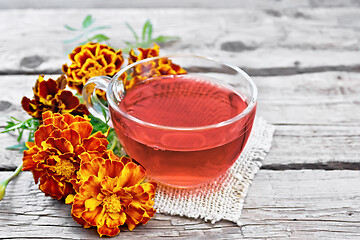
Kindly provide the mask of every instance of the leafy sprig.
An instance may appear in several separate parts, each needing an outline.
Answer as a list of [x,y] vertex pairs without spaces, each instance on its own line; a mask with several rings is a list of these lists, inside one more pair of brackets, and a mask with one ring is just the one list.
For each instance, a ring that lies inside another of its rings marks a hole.
[[5,133],[14,131],[18,131],[18,135],[17,140],[18,144],[8,147],[6,147],[6,149],[11,150],[17,150],[22,151],[27,149],[26,145],[25,147],[25,142],[22,141],[22,135],[23,137],[25,131],[28,131],[29,133],[27,138],[27,142],[33,142],[34,140],[34,136],[35,132],[40,125],[39,120],[34,118],[31,118],[24,121],[22,121],[13,117],[9,117],[11,118],[7,121],[7,125],[5,126],[5,130],[0,133]]
[[160,35],[156,37],[153,37],[153,26],[150,20],[148,20],[144,23],[141,34],[141,39],[140,37],[129,23],[127,21],[125,24],[132,34],[136,42],[126,41],[123,42],[126,44],[126,47],[122,49],[124,53],[129,53],[130,49],[135,49],[140,47],[143,48],[149,48],[154,43],[162,43],[170,41],[178,40],[180,38],[176,36],[166,36]]
[[109,26],[100,26],[94,27],[93,24],[95,23],[95,19],[91,15],[87,15],[82,22],[82,26],[79,28],[75,28],[65,24],[64,27],[68,30],[73,32],[77,32],[79,34],[74,38],[67,40],[62,41],[67,44],[76,42],[81,41],[79,44],[80,45],[86,44],[88,42],[96,42],[101,43],[99,42],[104,42],[110,39],[109,37],[104,34],[100,33],[98,33],[92,36],[91,34],[100,30],[108,29],[111,27]]
[[[106,25],[100,26],[94,26],[95,19],[91,15],[87,15],[82,22],[81,27],[77,28],[66,25],[63,26],[69,31],[77,34],[77,36],[71,39],[62,41],[67,44],[74,43],[78,45],[82,45],[88,42],[105,42],[111,38],[102,33],[99,33],[100,30],[108,29],[111,27]],[[13,117],[11,117],[7,123],[7,125],[1,133],[5,133],[15,131],[19,132],[17,138],[18,144],[5,148],[11,150],[18,150],[23,151],[27,149],[25,142],[33,142],[35,133],[40,125],[39,119],[32,118],[22,121]],[[123,53],[129,53],[130,49],[140,48],[148,48],[154,43],[162,43],[180,39],[175,36],[165,36],[161,35],[153,38],[153,26],[150,20],[147,20],[144,24],[140,35],[139,36],[129,23],[125,23],[126,27],[130,30],[135,40],[136,41],[123,41],[127,45],[123,49]],[[117,137],[114,129],[109,127],[109,121],[104,111],[105,122],[91,115],[90,117],[94,132],[100,131],[107,134],[107,139],[109,142],[108,149],[112,149],[116,155],[126,155]],[[18,175],[22,168],[22,164],[20,164],[11,176],[4,181],[0,182],[0,201],[4,198],[6,187],[10,181]],[[21,141],[25,131],[29,133],[26,141]],[[82,98],[78,96],[81,102]]]
[[[66,40],[62,41],[67,44],[74,43],[78,43],[78,45],[82,45],[88,42],[95,42],[99,43],[101,42],[105,42],[111,38],[102,33],[99,33],[100,30],[109,29],[111,26],[93,26],[95,20],[91,15],[87,15],[82,22],[82,26],[79,28],[75,28],[65,24],[64,27],[68,30],[72,32],[76,32],[79,34],[77,36],[71,39]],[[163,43],[176,40],[180,38],[176,36],[168,36],[160,35],[156,37],[153,37],[153,25],[149,19],[144,24],[142,28],[141,34],[138,34],[130,24],[126,21],[125,25],[130,31],[134,37],[134,41],[123,41],[126,46],[123,50],[123,53],[127,54],[131,49],[142,48],[148,48],[154,43]],[[91,35],[92,33],[96,33],[95,35]]]

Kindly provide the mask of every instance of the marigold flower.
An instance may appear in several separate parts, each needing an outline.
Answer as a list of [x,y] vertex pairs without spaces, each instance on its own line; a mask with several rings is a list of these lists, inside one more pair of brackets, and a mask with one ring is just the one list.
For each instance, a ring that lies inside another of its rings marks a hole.
[[154,44],[154,47],[145,49],[143,48],[138,48],[140,54],[136,55],[134,50],[132,48],[130,51],[128,60],[129,64],[145,59],[159,56],[159,52],[160,48],[157,44]]
[[100,154],[83,153],[79,156],[82,160],[78,174],[79,181],[81,182],[78,192],[73,199],[72,209],[71,213],[75,221],[86,227],[96,226],[100,236],[104,235],[113,236],[117,235],[120,231],[119,226],[127,224],[129,230],[133,230],[138,224],[146,224],[155,213],[155,209],[153,209],[154,202],[153,200],[156,188],[156,183],[152,182],[142,183],[145,176],[145,171],[141,166],[136,164],[126,157],[119,158],[110,151],[108,151],[102,155]]
[[106,75],[111,76],[118,72],[123,64],[124,60],[122,56],[122,50],[115,51],[114,49],[106,45],[97,43],[88,43],[81,46],[76,47],[69,56],[69,57],[72,62],[70,66],[64,64],[62,68],[63,72],[67,75],[69,88],[77,90],[81,95],[83,87],[88,80],[92,77]]
[[[126,89],[131,89],[135,84],[148,78],[153,77],[164,75],[173,75],[186,74],[186,70],[175,64],[170,60],[166,58],[160,58],[160,59],[153,61],[145,63],[140,64],[134,67],[132,72],[129,78],[125,74],[121,76],[124,80]],[[159,57],[159,46],[155,43],[153,48],[144,49],[142,48],[138,48],[140,54],[135,55],[134,49],[130,51],[128,60],[129,64],[148,58],[155,57]]]
[[94,152],[104,152],[108,143],[106,136],[99,132],[91,135],[93,128],[88,119],[83,117],[66,114],[62,115],[58,113],[53,114],[50,110],[42,114],[43,123],[35,133],[34,138],[35,142],[27,142],[26,144],[29,149],[23,152],[23,171],[32,171],[36,184],[40,180],[39,189],[44,192],[46,196],[50,196],[55,199],[65,198],[68,194],[75,193],[73,186],[76,182],[81,160],[78,156],[85,152],[93,153]]
[[21,103],[24,110],[30,115],[34,118],[41,119],[42,113],[49,110],[55,113],[62,113],[60,114],[70,113],[74,115],[88,115],[90,114],[84,104],[80,104],[79,99],[75,96],[69,91],[64,89],[66,85],[66,79],[64,75],[60,76],[57,80],[50,79],[46,80],[45,81],[44,76],[40,75],[35,84],[34,89],[33,87],[34,96],[32,100],[24,96]]

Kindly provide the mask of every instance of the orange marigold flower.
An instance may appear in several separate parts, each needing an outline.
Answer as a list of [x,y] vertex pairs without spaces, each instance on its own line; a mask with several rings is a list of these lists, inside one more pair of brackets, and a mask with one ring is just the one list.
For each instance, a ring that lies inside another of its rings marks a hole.
[[130,51],[128,60],[129,64],[145,59],[159,56],[159,51],[160,47],[156,44],[154,44],[154,47],[145,49],[143,48],[139,48],[138,47],[139,53],[137,56],[132,48]]
[[110,47],[106,45],[97,43],[88,43],[81,46],[76,47],[69,56],[69,57],[72,62],[70,66],[66,64],[63,65],[62,70],[67,76],[69,83],[68,82],[69,87],[76,90],[81,94],[83,87],[88,80],[92,77],[106,75],[111,76],[119,71],[124,61],[121,49],[117,51]]
[[66,114],[62,115],[58,113],[53,114],[50,110],[42,114],[43,123],[35,133],[34,140],[36,141],[27,143],[28,150],[24,151],[23,156],[23,171],[32,171],[36,183],[40,180],[39,188],[47,195],[55,199],[60,199],[65,197],[69,194],[75,193],[73,186],[76,182],[77,178],[77,173],[80,167],[80,160],[79,155],[85,152],[91,153],[96,152],[104,152],[108,143],[106,136],[99,132],[91,135],[93,128],[88,119],[83,117]]
[[[143,63],[138,65],[133,68],[129,78],[128,79],[127,75],[122,76],[122,79],[126,79],[125,84],[126,89],[131,89],[135,84],[148,78],[153,77],[164,75],[173,75],[186,74],[186,70],[175,64],[167,58],[161,58],[152,62]],[[140,54],[135,55],[134,49],[130,51],[128,60],[129,64],[148,58],[155,57],[159,57],[159,46],[155,44],[153,48],[144,49],[142,48],[138,48]]]
[[50,79],[46,80],[45,81],[44,76],[40,75],[35,84],[34,89],[33,87],[34,96],[32,100],[24,96],[21,102],[23,108],[28,114],[37,119],[41,119],[42,113],[49,110],[55,113],[70,113],[74,115],[88,115],[90,114],[84,104],[80,104],[79,99],[75,96],[69,91],[64,89],[66,86],[67,81],[64,75],[60,76],[57,80]]
[[110,151],[107,151],[104,155],[98,154],[84,153],[79,156],[82,160],[78,174],[81,185],[77,193],[73,199],[72,209],[71,213],[75,221],[86,227],[96,226],[100,236],[104,235],[113,236],[117,235],[120,231],[119,226],[127,224],[129,230],[133,230],[138,224],[146,224],[155,213],[155,209],[153,209],[156,183],[152,182],[142,183],[145,176],[145,171],[141,166],[136,164],[126,157],[119,158]]

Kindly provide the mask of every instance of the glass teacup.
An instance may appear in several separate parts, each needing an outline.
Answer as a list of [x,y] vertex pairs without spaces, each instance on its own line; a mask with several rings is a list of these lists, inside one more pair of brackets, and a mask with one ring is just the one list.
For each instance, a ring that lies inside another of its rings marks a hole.
[[[146,169],[148,177],[164,184],[177,187],[190,187],[209,182],[223,174],[232,166],[244,148],[251,131],[256,110],[257,98],[257,87],[247,74],[237,67],[207,58],[203,57],[187,55],[175,55],[145,59],[125,67],[112,78],[103,76],[90,79],[84,87],[83,94],[86,105],[94,116],[102,118],[104,110],[111,116],[111,124],[114,128],[122,145],[129,156],[133,158]],[[96,94],[96,88],[105,91],[108,104],[108,108],[101,103]]]

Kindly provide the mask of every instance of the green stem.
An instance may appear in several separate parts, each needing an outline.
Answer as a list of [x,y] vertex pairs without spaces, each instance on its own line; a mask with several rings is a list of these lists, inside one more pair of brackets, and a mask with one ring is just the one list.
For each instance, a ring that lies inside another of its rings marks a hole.
[[113,151],[117,145],[118,141],[119,140],[115,137],[114,136],[112,143],[112,144],[109,150],[112,150]]
[[5,186],[20,173],[22,168],[23,168],[23,164],[21,163],[16,169],[10,177],[3,182],[5,185]]
[[7,179],[2,182],[0,182],[0,202],[5,196],[5,191],[7,186],[9,182],[19,174],[23,166],[23,164],[20,164],[11,176]]

